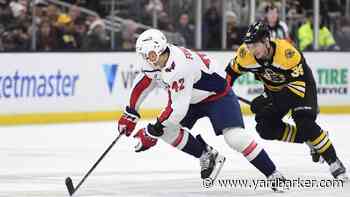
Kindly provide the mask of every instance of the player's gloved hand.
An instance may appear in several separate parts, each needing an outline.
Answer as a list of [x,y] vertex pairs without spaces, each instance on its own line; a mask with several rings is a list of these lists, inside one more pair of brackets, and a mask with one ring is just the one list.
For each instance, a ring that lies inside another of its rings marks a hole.
[[135,147],[135,152],[139,152],[144,151],[156,145],[157,141],[157,138],[163,135],[163,130],[164,126],[160,123],[158,119],[157,118],[157,122],[154,124],[148,124],[146,128],[143,128],[138,131],[134,136],[134,137],[138,142],[136,146]]
[[134,136],[134,138],[138,141],[135,147],[135,152],[139,152],[147,150],[153,146],[155,146],[157,142],[157,139],[152,137],[151,136],[147,134],[146,129],[148,128],[141,128]]
[[250,106],[251,111],[256,114],[257,113],[261,114],[262,113],[268,113],[272,107],[272,102],[270,98],[269,98],[265,93],[253,99]]
[[118,129],[121,134],[125,134],[126,136],[130,136],[130,135],[133,131],[136,125],[138,120],[139,120],[140,116],[135,110],[127,106],[123,114],[119,120],[118,123]]

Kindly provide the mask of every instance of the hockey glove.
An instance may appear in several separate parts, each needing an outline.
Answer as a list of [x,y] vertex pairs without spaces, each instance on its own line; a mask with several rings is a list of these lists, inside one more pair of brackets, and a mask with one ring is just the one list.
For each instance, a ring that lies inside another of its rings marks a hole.
[[147,133],[147,128],[141,128],[134,136],[134,138],[138,141],[135,147],[135,152],[139,152],[147,150],[153,146],[155,146],[157,142],[157,139],[152,137],[148,134]]
[[163,135],[164,131],[163,130],[164,127],[158,119],[157,120],[155,124],[148,124],[146,128],[140,129],[134,136],[134,138],[136,138],[138,142],[136,146],[135,147],[135,152],[145,151],[155,145],[156,145],[157,141],[157,138]]
[[267,97],[265,93],[257,97],[252,100],[251,105],[250,107],[252,112],[256,114],[258,113],[260,114],[264,113],[268,113],[272,108],[272,103],[271,99]]
[[121,134],[125,134],[126,136],[130,136],[133,131],[134,130],[138,120],[139,120],[140,116],[135,110],[127,106],[123,114],[119,120],[118,123],[118,129]]

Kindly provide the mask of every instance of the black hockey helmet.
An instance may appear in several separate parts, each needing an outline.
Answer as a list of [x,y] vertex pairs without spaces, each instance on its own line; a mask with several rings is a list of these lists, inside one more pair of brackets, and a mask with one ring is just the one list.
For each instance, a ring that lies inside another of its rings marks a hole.
[[270,36],[270,34],[269,29],[267,25],[260,21],[257,22],[249,26],[248,30],[243,39],[243,42],[247,44],[252,43],[254,43],[262,40],[265,38],[269,38]]

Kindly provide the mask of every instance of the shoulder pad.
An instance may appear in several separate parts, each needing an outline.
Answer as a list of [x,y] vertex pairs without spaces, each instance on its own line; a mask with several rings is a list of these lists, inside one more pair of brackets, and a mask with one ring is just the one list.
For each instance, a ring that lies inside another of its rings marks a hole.
[[236,58],[236,63],[238,63],[241,67],[246,68],[255,67],[257,63],[253,55],[250,53],[245,44],[242,44],[237,51]]
[[281,40],[277,39],[274,41],[276,45],[276,49],[275,53],[274,60],[273,64],[278,67],[282,69],[286,70],[290,69],[295,66],[298,65],[301,60],[302,57],[300,53],[292,44],[285,40]]

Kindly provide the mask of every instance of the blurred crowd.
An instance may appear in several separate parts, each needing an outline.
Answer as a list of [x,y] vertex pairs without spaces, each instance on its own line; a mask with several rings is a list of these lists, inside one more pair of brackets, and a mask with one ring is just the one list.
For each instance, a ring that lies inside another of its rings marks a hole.
[[[179,0],[175,1],[165,0],[116,0],[114,6],[114,14],[125,19],[113,36],[107,28],[103,19],[108,17],[111,9],[111,0],[64,0],[60,1],[73,5],[68,8],[64,8],[50,1],[40,0],[0,0],[0,51],[30,51],[35,45],[35,50],[42,51],[106,50],[111,50],[111,45],[114,45],[114,50],[133,50],[136,36],[145,29],[141,24],[148,26],[154,26],[169,33],[170,40],[178,44],[191,48],[195,48],[195,20],[196,0]],[[286,39],[293,43],[301,50],[313,50],[313,0],[286,0],[286,21],[282,20],[281,2],[277,0],[257,0],[256,20],[264,20],[270,28],[272,37]],[[225,12],[223,12],[222,0],[203,0],[202,23],[202,48],[211,50],[222,49],[221,43],[223,19],[223,13],[227,24],[226,39],[226,49],[236,49],[242,42],[242,38],[249,24],[249,1],[241,0],[226,0]],[[350,19],[345,9],[345,0],[320,0],[320,29],[318,37],[319,45],[321,50],[350,50]],[[81,7],[96,12],[99,16],[90,15],[82,12]]]
[[[33,42],[35,42],[37,50],[42,51],[79,50],[109,50],[109,37],[107,34],[104,23],[99,16],[82,15],[78,6],[72,6],[67,10],[62,10],[54,4],[51,4],[43,0],[0,0],[0,32],[1,36],[0,43],[0,50],[7,51],[26,51],[30,50]],[[35,32],[35,40],[32,39],[34,32]],[[33,3],[35,6],[33,9]],[[33,21],[33,15],[35,16]]]

